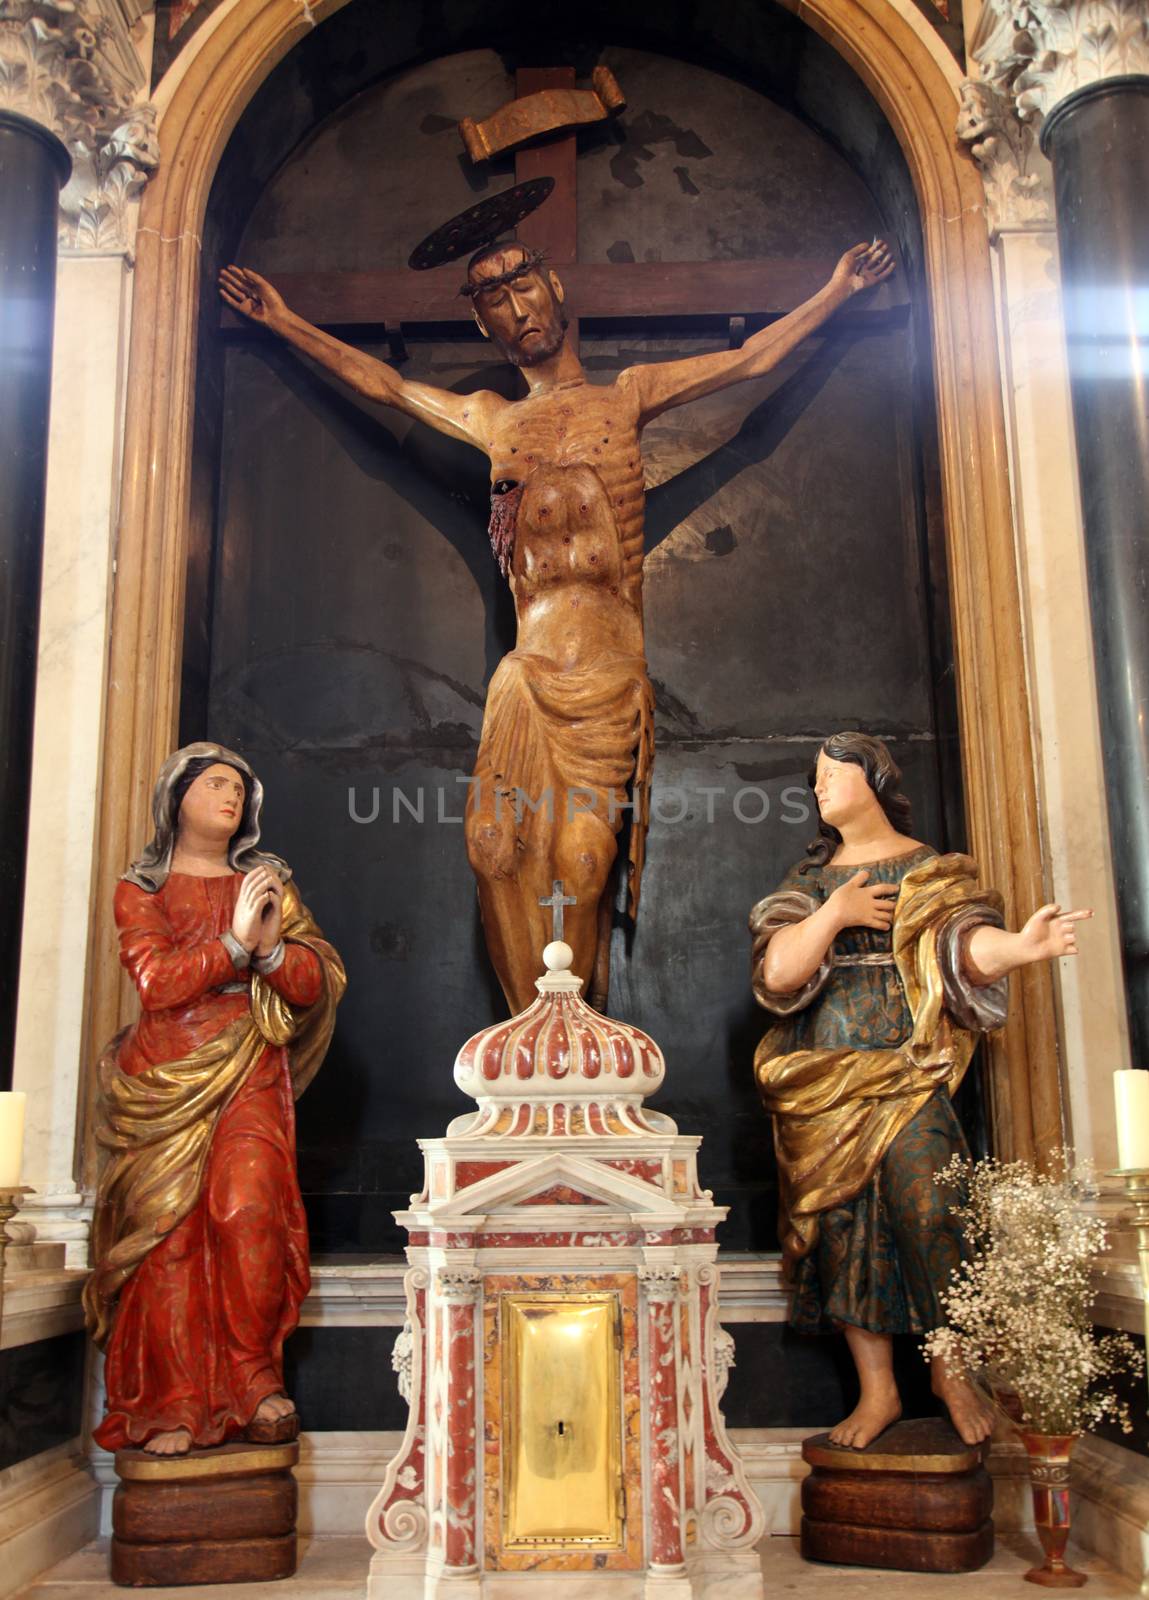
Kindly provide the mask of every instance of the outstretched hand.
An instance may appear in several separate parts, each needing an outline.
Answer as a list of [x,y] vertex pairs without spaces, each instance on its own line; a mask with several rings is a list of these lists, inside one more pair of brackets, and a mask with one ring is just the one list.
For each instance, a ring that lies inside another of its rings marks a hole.
[[861,243],[853,247],[842,256],[835,269],[831,282],[841,288],[845,288],[851,295],[873,287],[891,276],[896,269],[892,253],[885,242],[875,238],[870,244]]
[[1094,913],[1091,909],[1081,909],[1063,913],[1059,904],[1048,904],[1036,911],[1019,931],[1017,937],[1024,964],[1078,954],[1075,925],[1080,921],[1092,918]]
[[286,311],[286,304],[277,290],[264,278],[253,271],[230,264],[221,270],[218,281],[220,296],[229,308],[264,326],[271,327]]

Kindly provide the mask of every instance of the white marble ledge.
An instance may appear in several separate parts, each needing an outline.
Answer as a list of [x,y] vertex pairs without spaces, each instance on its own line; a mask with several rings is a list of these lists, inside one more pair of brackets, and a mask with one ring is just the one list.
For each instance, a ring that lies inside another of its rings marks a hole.
[[407,1314],[403,1280],[407,1267],[404,1258],[397,1256],[373,1257],[348,1255],[333,1257],[317,1256],[311,1262],[311,1290],[302,1307],[301,1326],[402,1326]]
[[1072,1496],[1074,1531],[1083,1543],[1101,1555],[1112,1568],[1143,1584],[1141,1595],[1149,1593],[1149,1457],[1088,1433],[1078,1442],[1072,1457]]
[[1092,1283],[1096,1297],[1093,1312],[1095,1322],[1101,1326],[1119,1329],[1136,1334],[1144,1334],[1146,1329],[1144,1293],[1140,1268],[1136,1261],[1122,1260],[1109,1255],[1093,1270]]
[[[406,1262],[401,1256],[348,1256],[317,1257],[312,1264],[312,1291],[304,1306],[302,1320],[304,1326],[401,1326],[406,1317],[403,1284]],[[783,1279],[780,1255],[720,1254],[720,1317],[724,1323],[785,1321],[788,1310],[788,1293]],[[1137,1333],[1145,1331],[1145,1311],[1138,1263],[1110,1255],[1094,1270],[1093,1283],[1097,1298],[1094,1318],[1100,1325]]]
[[5,1600],[68,1551],[77,1549],[99,1533],[100,1492],[85,1461],[81,1440],[75,1439],[0,1471],[0,1589],[0,1600]]
[[[407,1262],[400,1256],[350,1256],[318,1257],[312,1263],[312,1290],[303,1306],[302,1326],[402,1326],[407,1314],[403,1282]],[[80,1269],[60,1268],[47,1271],[16,1272],[6,1276],[0,1349],[57,1336],[83,1326],[80,1294],[87,1274]],[[735,1256],[721,1257],[721,1318],[728,1323],[785,1320],[787,1304],[778,1257]]]
[[[312,1264],[312,1288],[303,1308],[302,1326],[402,1326],[405,1319],[404,1258],[397,1256],[349,1256],[317,1257]],[[17,1272],[6,1276],[0,1348],[9,1348],[71,1331],[83,1325],[80,1296],[87,1272],[72,1267],[43,1271]],[[788,1300],[779,1256],[720,1255],[720,1316],[724,1323],[785,1321]],[[1136,1263],[1109,1258],[1095,1271],[1096,1319],[1100,1325],[1143,1334],[1145,1326],[1140,1273]]]
[[[404,1258],[397,1256],[347,1256],[317,1256],[312,1263],[312,1290],[302,1310],[302,1326],[402,1326],[407,1312],[402,1280],[407,1269]],[[783,1321],[787,1315],[788,1297],[781,1275],[781,1261],[779,1256],[720,1254],[720,1315],[723,1323]]]
[[[794,1536],[764,1539],[759,1549],[767,1593],[805,1600],[919,1600],[1002,1600],[1009,1595],[1024,1600],[1022,1574],[1041,1557],[1033,1535],[1000,1537],[992,1562],[978,1573],[928,1575],[837,1567],[803,1562]],[[346,1600],[363,1595],[370,1550],[361,1532],[344,1536],[303,1536],[297,1575],[274,1583],[244,1585],[249,1600]],[[106,1542],[94,1543],[64,1559],[19,1594],[19,1600],[120,1600],[124,1591],[113,1586],[108,1579]],[[576,1600],[579,1595],[603,1595],[601,1582],[581,1583],[579,1575],[525,1574],[512,1588],[524,1600]],[[1089,1600],[1122,1600],[1137,1593],[1135,1587],[1070,1542],[1069,1559],[1090,1573]],[[736,1592],[725,1579],[704,1585],[705,1600],[726,1600]],[[150,1591],[155,1600],[180,1600],[188,1590],[157,1589]]]
[[0,1349],[23,1345],[74,1331],[84,1326],[81,1299],[82,1287],[88,1275],[86,1271],[61,1267],[45,1271],[16,1272],[5,1276],[2,1321],[0,1328]]

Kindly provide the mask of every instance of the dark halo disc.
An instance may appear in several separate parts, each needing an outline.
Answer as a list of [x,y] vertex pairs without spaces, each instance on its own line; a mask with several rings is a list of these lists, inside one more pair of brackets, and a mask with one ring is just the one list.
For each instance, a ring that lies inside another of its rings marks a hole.
[[516,186],[490,197],[461,213],[434,231],[416,246],[409,258],[408,267],[417,270],[425,270],[469,255],[497,239],[500,234],[514,227],[534,211],[548,198],[554,187],[555,179],[544,176]]

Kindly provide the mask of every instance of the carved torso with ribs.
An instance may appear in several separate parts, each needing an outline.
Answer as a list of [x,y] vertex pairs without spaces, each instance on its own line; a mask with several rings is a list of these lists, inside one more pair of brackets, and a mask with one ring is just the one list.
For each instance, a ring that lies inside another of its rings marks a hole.
[[644,481],[638,430],[637,398],[624,378],[605,386],[578,380],[510,404],[497,413],[487,445],[493,487],[515,497],[514,538],[509,571],[518,622],[517,649],[540,654],[567,668],[586,666],[606,655],[642,655],[642,580]]

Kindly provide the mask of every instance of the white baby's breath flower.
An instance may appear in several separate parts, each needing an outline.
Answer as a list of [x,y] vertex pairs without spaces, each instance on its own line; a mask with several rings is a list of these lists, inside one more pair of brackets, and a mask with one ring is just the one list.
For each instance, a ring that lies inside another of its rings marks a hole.
[[962,1198],[950,1209],[964,1224],[970,1244],[970,1257],[955,1270],[949,1288],[940,1295],[949,1325],[930,1334],[925,1341],[926,1358],[941,1357],[984,1379],[1023,1426],[1040,1433],[1076,1433],[1110,1417],[1130,1432],[1128,1407],[1118,1396],[1111,1379],[1143,1370],[1144,1358],[1125,1333],[1095,1334],[1092,1324],[1091,1267],[1105,1245],[1104,1222],[1081,1209],[1095,1182],[1091,1168],[1073,1168],[1065,1151],[1058,1172],[1038,1175],[1025,1162],[978,1161],[956,1155],[937,1176],[937,1183],[954,1187]]

